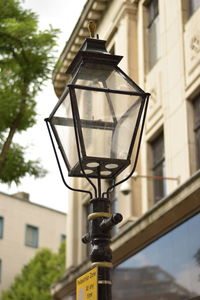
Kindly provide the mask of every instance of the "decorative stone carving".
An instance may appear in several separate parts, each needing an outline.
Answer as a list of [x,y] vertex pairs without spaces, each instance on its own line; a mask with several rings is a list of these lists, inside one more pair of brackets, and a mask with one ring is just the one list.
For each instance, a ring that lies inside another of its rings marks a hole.
[[200,17],[200,10],[197,10],[185,25],[184,39],[185,59],[185,67],[186,85],[186,89],[190,89],[191,91],[189,95],[192,91],[198,84],[200,73],[200,25],[199,21]]
[[190,43],[191,53],[191,60],[195,59],[195,58],[198,54],[200,51],[200,32],[196,33],[192,38]]

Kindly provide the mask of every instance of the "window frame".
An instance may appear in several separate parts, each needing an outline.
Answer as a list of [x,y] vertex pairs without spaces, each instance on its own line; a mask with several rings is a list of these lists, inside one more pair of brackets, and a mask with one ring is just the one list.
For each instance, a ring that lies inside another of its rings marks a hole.
[[[28,224],[26,224],[25,229],[25,244],[26,246],[34,248],[38,248],[39,246],[39,228],[36,226]],[[28,229],[31,229],[35,231],[34,235],[36,232],[36,242],[34,241],[32,242],[28,241]]]
[[[139,253],[139,255],[145,253],[144,251],[145,251],[150,247],[159,248],[154,246],[155,245],[165,239],[166,236],[171,236],[182,226],[187,226],[187,228],[185,228],[185,232],[187,232],[188,226],[187,224],[192,224],[187,222],[189,222],[197,215],[200,213],[198,211],[197,214],[192,214],[192,216],[185,218],[187,219],[182,219],[179,215],[178,222],[177,224],[177,213],[174,213],[174,216],[176,216],[175,224],[174,222],[171,227],[168,227],[166,231],[162,232],[162,229],[160,233],[159,234],[155,236],[155,230],[152,230],[153,239],[148,239],[148,235],[147,238],[146,243],[141,243],[139,249],[133,247],[132,251],[129,250],[123,257],[122,259],[118,260],[117,265],[116,263],[113,270],[114,272],[117,268],[119,270],[122,265],[132,259],[133,260]],[[143,269],[142,268],[149,267],[144,265],[145,266],[141,266],[141,271]],[[131,264],[129,262],[128,265],[129,269],[131,268]],[[116,283],[114,283],[114,275],[113,278],[113,288]],[[136,271],[140,268],[138,266],[138,268],[134,266]],[[126,283],[128,283],[127,277],[124,281],[126,280]],[[193,299],[197,299],[198,297],[196,298],[190,298],[191,300]],[[155,228],[159,228],[158,224]],[[155,264],[155,268],[159,265]],[[137,285],[133,286],[137,289]],[[172,279],[174,278],[172,273]],[[177,210],[177,211],[181,208],[178,208]],[[140,257],[145,257],[145,255]],[[163,227],[161,225],[160,228],[161,228]],[[153,254],[153,250],[151,253]],[[147,261],[151,261],[151,258],[150,260]],[[173,257],[173,255],[170,256]],[[148,258],[150,258],[149,255]],[[151,281],[148,282],[151,283]],[[157,218],[160,219],[162,218]],[[155,284],[154,287],[155,289]]]
[[[162,129],[150,143],[151,159],[151,164],[150,168],[151,170],[152,176],[158,176],[164,177],[165,175],[165,157],[164,136],[164,132]],[[153,204],[155,204],[166,196],[166,181],[163,179],[159,179],[153,178],[152,181],[152,194]],[[162,149],[162,153],[158,158],[158,155],[156,159],[156,152],[160,152],[158,151],[159,147],[163,148]],[[157,174],[158,170],[159,172],[161,167],[161,174]],[[158,144],[161,143],[161,146]]]
[[2,259],[0,259],[0,284],[2,281]]
[[66,234],[62,234],[61,233],[60,238],[61,243],[65,241],[66,241]]
[[[146,13],[147,11],[146,18],[147,37],[148,53],[147,52],[148,60],[148,71],[152,71],[150,70],[155,66],[158,61],[160,57],[160,50],[158,41],[159,29],[160,25],[159,18],[160,17],[159,10],[159,0],[152,0],[148,2],[147,2],[145,6],[146,6]],[[150,42],[152,39],[153,30],[155,30],[154,34],[155,34],[153,43]],[[155,2],[157,2],[157,5],[154,5]],[[158,7],[157,8],[157,9],[154,8]],[[154,51],[151,50],[153,49]]]
[[0,216],[0,239],[3,239],[4,231],[4,217],[2,216]]
[[200,94],[199,94],[193,99],[192,103],[193,109],[193,129],[195,148],[195,163],[196,171],[200,169]]

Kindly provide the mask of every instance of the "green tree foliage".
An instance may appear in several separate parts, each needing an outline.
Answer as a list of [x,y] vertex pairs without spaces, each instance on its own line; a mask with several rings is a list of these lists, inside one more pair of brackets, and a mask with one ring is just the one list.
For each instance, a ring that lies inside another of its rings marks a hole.
[[54,62],[54,58],[52,50],[56,44],[57,30],[51,28],[42,32],[38,30],[38,20],[36,14],[29,10],[23,9],[18,0],[0,0],[0,95],[0,182],[9,184],[13,182],[19,185],[21,178],[28,174],[39,178],[45,174],[38,161],[29,161],[25,160],[24,153],[25,149],[13,142],[14,134],[23,132],[36,123],[35,98],[37,92],[41,90],[44,82],[51,77],[52,69]]
[[23,268],[21,274],[15,278],[14,282],[8,290],[3,292],[2,296],[2,300],[49,300],[53,299],[50,293],[50,289],[51,285],[63,277],[65,269],[65,243],[63,242],[59,250],[58,254],[54,254],[48,249],[44,249],[40,250],[30,262],[30,263]]

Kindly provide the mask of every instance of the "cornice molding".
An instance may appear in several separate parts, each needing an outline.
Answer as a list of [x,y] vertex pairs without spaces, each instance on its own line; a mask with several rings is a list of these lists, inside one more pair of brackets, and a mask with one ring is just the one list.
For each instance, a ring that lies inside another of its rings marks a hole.
[[113,34],[118,28],[122,19],[126,16],[132,16],[137,14],[137,3],[134,2],[136,1],[127,0],[122,2],[114,16],[112,18],[112,27],[107,31],[105,37],[103,38],[107,41],[109,41],[111,36],[113,36]]
[[126,1],[125,3],[124,1],[118,10],[116,14],[113,18],[113,24],[117,27],[119,26],[120,22],[125,16],[130,15],[136,15],[137,13],[137,5],[134,3],[129,2],[131,1]]

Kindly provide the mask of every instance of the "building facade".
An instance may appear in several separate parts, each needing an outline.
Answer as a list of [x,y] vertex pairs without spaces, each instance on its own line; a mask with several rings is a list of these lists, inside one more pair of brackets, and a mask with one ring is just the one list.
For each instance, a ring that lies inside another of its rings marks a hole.
[[[78,21],[60,57],[58,66],[55,70],[53,84],[58,98],[62,93],[67,81],[65,73],[67,68],[88,34],[87,26],[90,19],[96,21],[98,37],[107,41],[107,50],[112,53],[125,56],[120,63],[121,69],[126,73],[144,90],[151,93],[150,100],[137,170],[131,179],[115,191],[113,198],[113,209],[122,214],[124,218],[113,235],[112,244],[114,269],[113,270],[113,291],[115,300],[130,299],[199,299],[200,295],[199,275],[200,271],[200,238],[199,234],[200,216],[200,57],[200,0],[88,0]],[[51,289],[55,299],[75,299],[75,279],[87,271],[90,267],[88,255],[88,247],[81,243],[81,238],[87,230],[88,198],[81,194],[71,193],[69,202],[68,229],[68,240],[70,246],[67,250],[67,275]],[[79,188],[88,189],[87,183],[80,179],[75,179],[72,183]]]
[[50,248],[54,253],[58,251],[61,241],[66,237],[66,214],[31,202],[28,199],[28,194],[22,192],[11,196],[0,192],[0,293],[5,289],[7,289],[13,281],[16,275],[19,274],[23,266],[28,263],[38,250],[42,248]]

